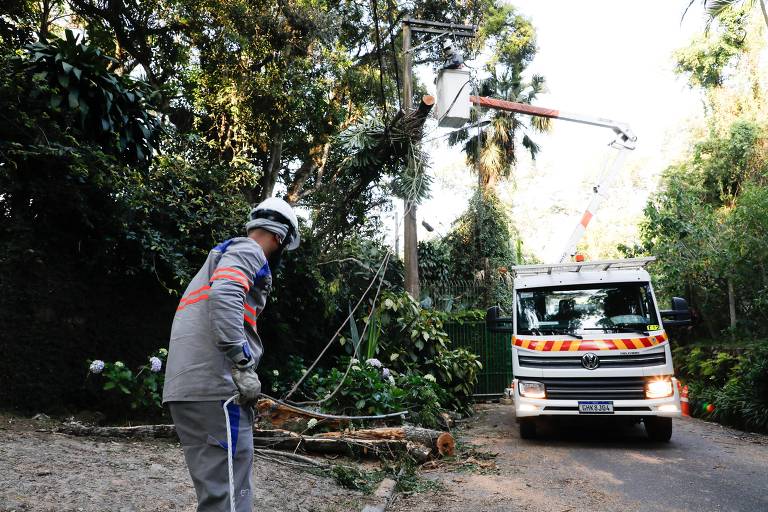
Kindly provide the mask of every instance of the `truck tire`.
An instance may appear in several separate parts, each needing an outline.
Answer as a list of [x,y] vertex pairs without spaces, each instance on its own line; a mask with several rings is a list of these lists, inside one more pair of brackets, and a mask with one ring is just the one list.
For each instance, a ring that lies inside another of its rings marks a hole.
[[521,439],[534,439],[536,436],[536,423],[534,418],[524,418],[519,420],[519,431]]
[[662,442],[669,442],[672,434],[672,418],[662,417],[647,417],[643,420],[648,438],[653,441]]

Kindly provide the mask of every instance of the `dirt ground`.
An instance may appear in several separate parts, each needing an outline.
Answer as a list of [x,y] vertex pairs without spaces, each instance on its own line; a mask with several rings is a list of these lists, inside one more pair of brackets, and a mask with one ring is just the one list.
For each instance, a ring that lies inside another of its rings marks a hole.
[[[676,419],[671,443],[653,443],[647,439],[641,427],[604,424],[543,426],[539,440],[521,440],[518,434],[512,405],[488,404],[477,406],[477,416],[461,423],[455,432],[461,454],[455,458],[428,463],[421,468],[413,492],[398,492],[387,510],[397,512],[525,512],[768,511],[768,437],[733,430],[690,418]],[[179,444],[171,441],[129,441],[74,437],[50,432],[55,423],[0,415],[0,511],[110,511],[121,512],[194,510],[195,498]],[[341,488],[334,479],[291,467],[283,461],[257,459],[254,470],[254,510],[304,512],[359,511],[373,499],[358,491]]]
[[[195,511],[195,496],[179,443],[164,440],[135,441],[82,438],[35,430],[52,427],[52,422],[18,419],[5,415],[0,418],[0,511],[66,512],[71,511],[96,512]],[[326,512],[360,510],[364,501],[363,493],[338,487],[334,479],[291,468],[282,462],[256,459],[254,470],[254,511]]]
[[398,495],[389,510],[397,512],[506,512],[515,511],[538,512],[662,512],[685,511],[699,512],[720,511],[747,512],[768,511],[768,437],[729,429],[720,425],[690,418],[675,419],[672,441],[668,443],[651,442],[640,425],[624,425],[597,418],[587,423],[575,421],[557,425],[543,425],[536,440],[523,440],[519,436],[512,405],[478,405],[476,417],[464,424],[458,437],[465,454],[459,463],[441,462],[435,469],[422,471],[422,475],[442,484],[439,490],[412,496]]

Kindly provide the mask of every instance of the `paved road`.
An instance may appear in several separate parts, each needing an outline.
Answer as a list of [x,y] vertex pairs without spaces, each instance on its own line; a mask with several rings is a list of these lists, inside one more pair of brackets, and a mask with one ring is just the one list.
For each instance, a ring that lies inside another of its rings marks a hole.
[[740,432],[698,420],[686,418],[675,421],[672,442],[656,443],[647,440],[642,426],[590,425],[581,423],[544,429],[540,439],[530,441],[519,439],[512,406],[484,406],[478,419],[462,432],[460,439],[477,447],[478,453],[491,452],[497,453],[495,470],[451,468],[432,472],[431,477],[444,483],[444,490],[429,497],[401,497],[394,505],[394,510],[403,511],[535,511],[573,512],[578,511],[723,511],[768,512],[768,437]]

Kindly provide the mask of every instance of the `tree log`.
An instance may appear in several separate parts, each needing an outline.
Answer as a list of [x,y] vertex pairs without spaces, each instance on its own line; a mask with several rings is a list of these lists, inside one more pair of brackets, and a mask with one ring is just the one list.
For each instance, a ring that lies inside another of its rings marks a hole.
[[125,427],[105,427],[84,425],[77,422],[69,422],[56,429],[57,432],[78,436],[112,437],[123,438],[176,438],[175,425],[145,425]]
[[[447,442],[453,448],[455,444],[450,434],[423,428],[406,426],[394,428],[366,429],[348,432],[330,432],[313,436],[304,436],[287,430],[277,429],[254,429],[254,446],[259,450],[267,449],[292,450],[302,449],[309,453],[343,454],[351,456],[376,457],[389,458],[406,452],[419,462],[429,460],[434,453],[450,455],[454,452],[447,453],[440,447]],[[125,427],[107,427],[83,425],[77,422],[69,422],[56,429],[57,432],[77,436],[148,439],[153,438],[176,438],[175,425],[145,425]]]
[[370,429],[363,429],[352,431],[330,432],[319,434],[313,437],[319,438],[332,439],[347,439],[364,440],[376,439],[405,440],[425,446],[443,456],[450,456],[454,454],[455,450],[455,441],[450,433],[418,427],[405,425],[398,427],[389,427]]

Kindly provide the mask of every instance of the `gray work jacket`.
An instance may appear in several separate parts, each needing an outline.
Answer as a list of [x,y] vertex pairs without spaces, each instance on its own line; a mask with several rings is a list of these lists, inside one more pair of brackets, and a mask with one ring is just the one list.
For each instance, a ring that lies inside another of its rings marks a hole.
[[163,394],[163,402],[224,400],[235,394],[236,389],[231,376],[232,363],[225,354],[239,345],[245,354],[253,357],[258,365],[263,349],[257,330],[257,318],[265,306],[272,284],[271,272],[262,248],[251,238],[239,237],[225,241],[212,249],[205,263],[188,286],[180,302],[173,320]]

